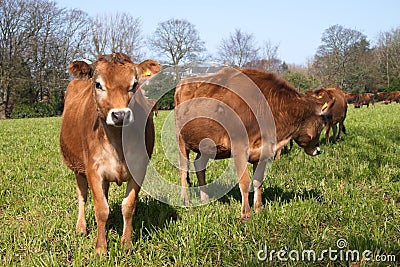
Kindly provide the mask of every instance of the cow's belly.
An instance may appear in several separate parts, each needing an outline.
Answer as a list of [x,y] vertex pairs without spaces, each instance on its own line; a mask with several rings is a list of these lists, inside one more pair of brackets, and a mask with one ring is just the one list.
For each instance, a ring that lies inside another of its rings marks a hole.
[[212,156],[213,158],[220,159],[227,158],[231,156],[231,146],[230,139],[226,131],[218,124],[210,120],[204,119],[199,119],[188,123],[181,129],[180,134],[184,141],[187,148],[197,153],[200,153]]

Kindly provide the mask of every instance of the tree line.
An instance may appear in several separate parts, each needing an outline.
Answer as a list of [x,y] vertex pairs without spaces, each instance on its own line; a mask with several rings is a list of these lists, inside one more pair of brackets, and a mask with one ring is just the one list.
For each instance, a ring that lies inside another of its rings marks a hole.
[[378,39],[371,41],[361,32],[338,25],[334,25],[325,30],[321,38],[321,44],[307,66],[297,66],[288,64],[280,59],[278,55],[279,46],[267,40],[259,47],[253,34],[236,29],[226,37],[222,39],[215,55],[209,55],[195,25],[184,19],[172,19],[159,23],[150,38],[144,37],[140,18],[136,18],[127,13],[120,13],[92,16],[80,10],[59,7],[56,2],[48,0],[0,0],[0,118],[56,115],[62,113],[65,89],[70,79],[66,69],[71,60],[82,59],[92,63],[99,55],[121,50],[131,56],[136,63],[145,58],[146,51],[152,51],[164,65],[175,65],[195,61],[213,61],[231,66],[257,68],[263,70],[277,72],[300,90],[313,89],[317,87],[339,87],[348,92],[400,91],[400,27],[379,34]]

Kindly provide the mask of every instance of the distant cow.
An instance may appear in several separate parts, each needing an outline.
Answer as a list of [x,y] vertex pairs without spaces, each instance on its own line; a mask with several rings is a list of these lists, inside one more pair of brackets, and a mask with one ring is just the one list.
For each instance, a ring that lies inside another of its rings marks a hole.
[[[179,175],[182,187],[182,194],[187,204],[188,201],[187,188],[187,167],[190,150],[197,153],[197,159],[201,158],[205,159],[195,164],[196,173],[200,186],[205,186],[205,167],[209,158],[222,159],[232,157],[234,162],[239,179],[239,185],[242,196],[241,218],[246,220],[250,215],[249,197],[250,179],[247,169],[247,162],[253,164],[254,176],[254,205],[256,212],[262,207],[261,190],[267,158],[273,156],[267,145],[262,141],[264,129],[260,129],[256,114],[265,112],[261,102],[267,100],[273,116],[272,120],[276,128],[276,145],[275,150],[279,150],[292,139],[310,155],[314,156],[320,154],[319,137],[324,125],[324,117],[332,108],[334,101],[324,102],[311,96],[301,94],[293,87],[273,73],[264,72],[252,69],[233,70],[228,67],[210,76],[189,78],[183,81],[177,86],[174,99],[175,109],[175,121],[180,152],[179,161]],[[259,103],[254,106],[249,105],[237,92],[245,93],[251,88],[240,88],[244,77],[250,80],[256,89],[250,92],[250,100]],[[245,128],[246,137],[242,138],[240,134],[230,129],[240,129]],[[226,125],[222,125],[209,116],[226,119]],[[202,200],[208,200],[208,193],[204,190],[200,192]],[[236,85],[237,91],[228,90]]]
[[[333,134],[332,139],[334,143],[341,138],[341,132],[346,133],[346,130],[344,125],[344,121],[346,117],[347,111],[347,107],[346,94],[341,90],[337,88],[322,88],[314,91],[313,94],[315,97],[324,101],[328,101],[331,99],[336,99],[335,103],[330,113],[326,117],[327,119],[325,135],[326,141],[329,145],[330,141],[329,140],[330,129],[333,128]],[[337,125],[338,124],[338,129],[337,130]]]
[[380,102],[384,102],[384,104],[389,104],[391,102],[390,97],[390,93],[386,92],[378,92],[376,93],[377,99],[377,101]]
[[400,92],[390,92],[389,94],[390,100],[391,102],[395,102],[400,103]]
[[346,100],[348,104],[353,104],[357,102],[358,100],[358,94],[356,93],[346,93]]
[[371,93],[359,93],[358,96],[357,100],[354,104],[355,109],[356,108],[359,108],[366,104],[367,108],[371,104],[373,108],[374,106],[374,99],[375,95]]
[[[110,182],[116,182],[119,186],[124,182],[128,182],[125,197],[122,202],[122,213],[124,220],[123,234],[121,240],[124,246],[129,248],[132,238],[132,219],[138,193],[153,149],[154,139],[154,128],[151,112],[152,106],[138,89],[142,80],[160,71],[160,65],[157,61],[147,60],[138,65],[134,64],[128,56],[122,53],[100,56],[96,62],[92,65],[79,61],[72,62],[68,68],[70,73],[79,78],[70,82],[66,91],[64,112],[62,118],[60,141],[60,146],[65,164],[75,173],[79,210],[76,231],[86,234],[86,223],[84,209],[87,199],[88,186],[93,196],[95,216],[97,224],[97,239],[95,249],[96,253],[100,254],[107,250],[105,227],[109,214],[109,207],[107,201]],[[125,159],[122,143],[122,131],[123,127],[128,127],[129,143],[129,148],[127,152],[135,161],[130,165],[131,174]]]

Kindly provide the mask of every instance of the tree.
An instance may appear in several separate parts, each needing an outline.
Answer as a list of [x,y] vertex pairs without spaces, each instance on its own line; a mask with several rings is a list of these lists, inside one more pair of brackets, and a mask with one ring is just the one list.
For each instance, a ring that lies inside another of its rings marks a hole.
[[291,66],[287,66],[287,70],[284,72],[282,72],[282,77],[288,82],[298,89],[301,92],[305,92],[309,90],[312,90],[320,86],[316,78],[309,74],[308,68],[302,67],[303,66],[289,65]]
[[83,46],[87,29],[87,14],[78,10],[69,10],[57,7],[55,1],[43,0],[8,0],[0,2],[0,118],[9,117],[13,108],[17,105],[21,104],[34,106],[38,102],[44,101],[51,105],[58,105],[57,113],[61,113],[64,91],[68,83],[69,76],[66,72],[67,65],[74,59],[83,55]]
[[267,40],[269,41],[264,42],[264,44],[261,48],[261,57],[259,60],[258,58],[253,61],[244,64],[244,67],[259,69],[259,70],[275,72],[277,73],[280,72],[281,68],[282,61],[278,58],[278,56],[277,52],[279,47],[278,45],[274,45],[271,41]]
[[90,20],[90,33],[88,36],[88,42],[90,45],[87,52],[88,52],[87,59],[94,61],[101,55],[105,54],[109,54],[115,51],[120,51],[130,55],[133,61],[137,62],[141,60],[143,56],[141,49],[141,45],[143,39],[141,31],[141,22],[139,18],[135,18],[126,13],[117,13],[113,15],[98,15]]
[[8,117],[12,106],[11,100],[15,81],[22,83],[23,81],[22,77],[19,77],[18,73],[20,73],[18,68],[21,64],[23,51],[24,52],[26,36],[24,32],[24,27],[20,26],[24,24],[25,9],[26,3],[21,0],[10,0],[8,1],[0,1],[0,119]]
[[235,29],[234,34],[232,32],[228,38],[223,38],[217,52],[219,60],[231,66],[235,66],[242,67],[247,63],[254,61],[258,58],[258,52],[260,48],[256,47],[254,36],[239,29]]
[[186,20],[176,19],[172,19],[159,23],[154,33],[150,39],[151,49],[161,56],[167,55],[167,60],[168,64],[177,65],[182,62],[195,61],[199,59],[201,54],[206,51],[205,44],[201,39],[198,32],[193,24],[192,24]]
[[[384,82],[386,88],[391,88],[393,82],[397,84],[400,77],[400,27],[387,32],[383,32],[379,34],[376,50],[378,61],[383,78]],[[393,89],[397,88],[395,85]]]
[[317,77],[319,77],[323,85],[329,87],[339,87],[347,91],[364,91],[368,85],[367,86],[368,76],[368,68],[367,63],[364,59],[368,58],[370,54],[369,43],[364,35],[359,31],[345,28],[339,25],[334,25],[325,30],[322,36],[322,45],[319,46],[314,60],[313,68]]

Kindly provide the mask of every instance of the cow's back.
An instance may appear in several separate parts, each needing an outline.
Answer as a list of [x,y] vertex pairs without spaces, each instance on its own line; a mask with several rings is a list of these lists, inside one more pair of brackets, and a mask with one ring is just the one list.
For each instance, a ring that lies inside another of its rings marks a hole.
[[[90,135],[94,130],[97,114],[93,100],[91,85],[90,81],[84,80],[72,80],[68,86],[66,92],[65,101],[60,134],[60,148],[64,161],[69,168],[75,172],[80,173],[84,173],[87,159],[86,153],[88,149],[88,144],[86,141],[94,137]],[[91,127],[93,131],[89,131]]]

